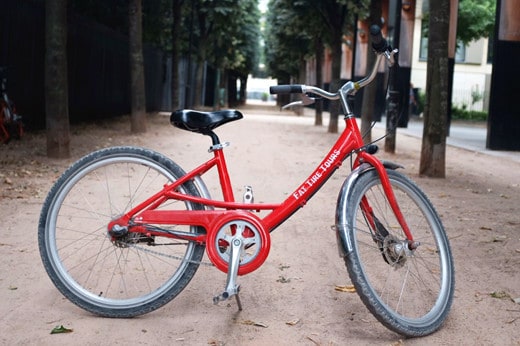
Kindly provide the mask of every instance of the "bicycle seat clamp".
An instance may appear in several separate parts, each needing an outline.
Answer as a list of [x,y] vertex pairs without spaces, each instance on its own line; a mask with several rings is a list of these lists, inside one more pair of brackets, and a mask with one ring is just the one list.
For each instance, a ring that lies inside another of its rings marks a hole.
[[208,152],[212,152],[218,150],[220,150],[226,147],[230,146],[230,142],[226,142],[222,143],[218,143],[211,146],[210,147],[208,150]]

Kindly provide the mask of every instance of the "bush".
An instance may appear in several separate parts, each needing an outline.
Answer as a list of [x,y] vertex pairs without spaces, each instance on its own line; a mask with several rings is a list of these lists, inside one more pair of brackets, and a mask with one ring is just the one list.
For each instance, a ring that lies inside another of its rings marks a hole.
[[461,108],[456,107],[452,107],[452,119],[455,120],[464,120],[479,121],[483,121],[487,120],[487,112],[470,110],[465,109],[465,107]]

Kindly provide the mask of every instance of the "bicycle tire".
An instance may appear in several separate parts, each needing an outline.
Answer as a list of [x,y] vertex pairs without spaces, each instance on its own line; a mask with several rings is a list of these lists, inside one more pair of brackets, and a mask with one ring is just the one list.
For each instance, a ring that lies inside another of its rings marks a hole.
[[[39,222],[38,238],[41,257],[49,277],[60,292],[73,303],[94,314],[106,317],[134,317],[157,309],[170,301],[182,291],[194,276],[204,253],[205,246],[191,242],[156,236],[153,240],[154,247],[142,245],[133,238],[126,247],[111,241],[107,231],[108,222],[115,217],[122,215],[133,206],[157,192],[168,182],[173,181],[184,175],[184,171],[170,159],[154,151],[135,147],[113,147],[94,152],[82,158],[65,171],[51,189],[43,205]],[[163,208],[203,210],[203,205],[190,202],[172,201]],[[194,184],[187,181],[180,190],[191,195],[200,196]],[[199,226],[176,226],[175,229],[191,232],[204,232]],[[149,244],[153,239],[145,239]]]
[[[347,219],[348,237],[353,249],[345,258],[346,267],[357,292],[368,309],[383,325],[395,332],[408,337],[425,336],[438,330],[445,320],[450,310],[453,298],[455,282],[453,260],[448,240],[440,218],[425,194],[407,176],[392,170],[386,170],[401,210],[411,230],[415,241],[421,242],[418,248],[405,256],[397,251],[399,242],[406,238],[387,201],[378,174],[374,169],[361,174],[355,182],[347,199]],[[363,212],[360,204],[363,197],[367,198],[374,215],[387,231],[386,236],[381,236],[384,232],[375,233]]]

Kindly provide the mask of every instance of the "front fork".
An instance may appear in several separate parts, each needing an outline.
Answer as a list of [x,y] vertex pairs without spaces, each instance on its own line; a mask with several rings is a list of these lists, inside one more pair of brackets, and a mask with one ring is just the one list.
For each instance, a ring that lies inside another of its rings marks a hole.
[[[384,163],[382,162],[374,156],[366,153],[365,152],[361,152],[358,157],[359,162],[365,162],[369,164],[377,170],[384,191],[390,205],[396,217],[396,218],[404,232],[408,241],[408,242],[411,247],[414,243],[413,237],[404,217],[400,209],[396,199],[388,177]],[[365,204],[369,205],[365,198],[364,200],[366,202]]]
[[[353,251],[353,245],[348,234],[348,226],[347,213],[348,199],[351,195],[351,191],[359,177],[367,171],[375,169],[380,177],[384,192],[393,211],[406,236],[406,242],[411,251],[418,245],[414,241],[409,227],[400,209],[390,183],[386,169],[394,170],[403,167],[393,163],[385,161],[383,162],[368,153],[360,152],[356,160],[353,170],[344,183],[339,194],[337,204],[334,229],[336,230],[340,255],[345,256]],[[371,227],[379,233],[378,236],[384,236],[388,232],[383,228],[378,230],[379,226],[377,220],[367,199],[363,197],[361,207]]]

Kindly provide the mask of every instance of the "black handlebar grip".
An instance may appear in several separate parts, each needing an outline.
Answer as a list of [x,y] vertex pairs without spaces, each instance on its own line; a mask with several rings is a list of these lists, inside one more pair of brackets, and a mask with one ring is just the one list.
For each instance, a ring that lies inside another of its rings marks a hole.
[[381,53],[385,52],[388,48],[388,44],[386,40],[387,39],[384,39],[382,35],[381,29],[380,27],[376,25],[372,25],[370,28],[370,32],[372,43],[372,47],[376,52]]
[[270,89],[270,94],[282,94],[299,93],[299,94],[303,93],[302,90],[302,85],[279,85],[275,86],[271,86]]

